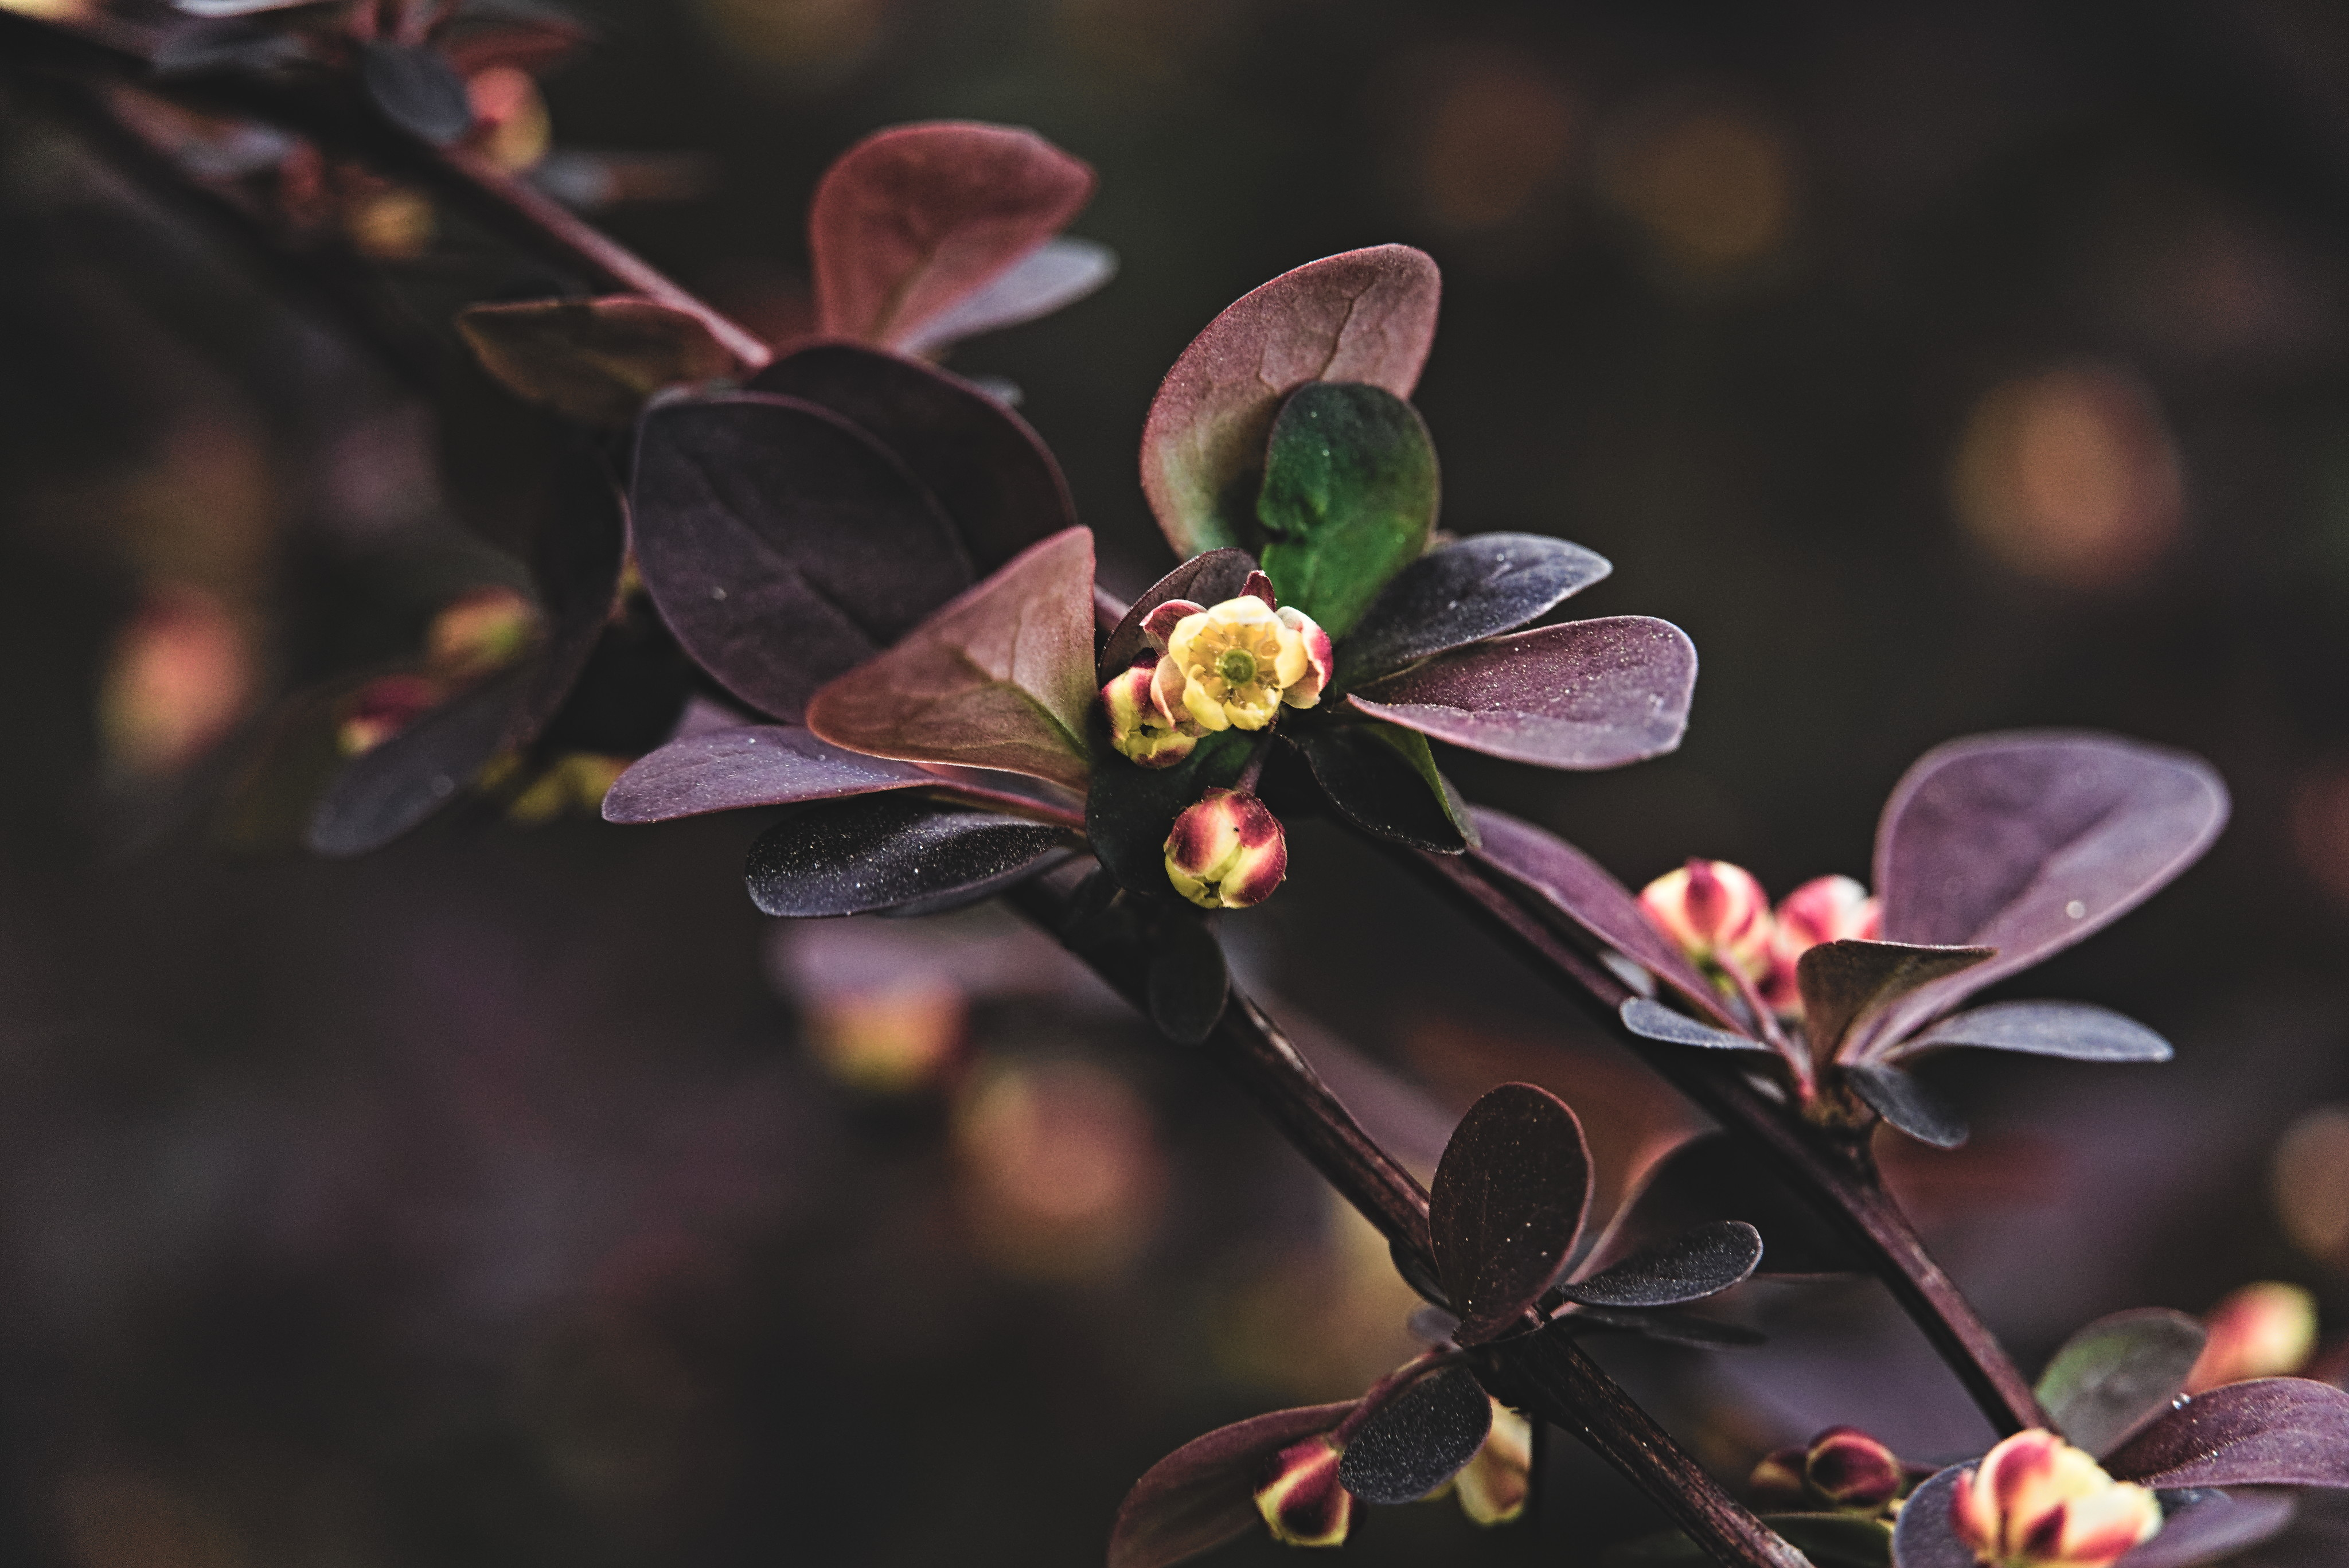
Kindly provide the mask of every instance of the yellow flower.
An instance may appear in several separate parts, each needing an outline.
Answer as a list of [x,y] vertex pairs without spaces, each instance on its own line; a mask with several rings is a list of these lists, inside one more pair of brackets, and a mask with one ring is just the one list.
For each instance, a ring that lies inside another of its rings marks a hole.
[[1319,628],[1297,611],[1285,616],[1260,598],[1245,595],[1184,617],[1173,628],[1166,640],[1167,657],[1182,681],[1181,702],[1191,720],[1207,731],[1263,729],[1277,716],[1286,689],[1296,687],[1306,701],[1319,699],[1318,671],[1306,628],[1319,636]]
[[2044,1429],[2018,1432],[1993,1448],[1972,1471],[1961,1478],[1951,1497],[1951,1521],[1959,1537],[1988,1568],[2106,1568],[2160,1531],[2163,1511],[2151,1490],[2113,1480],[2091,1456]]

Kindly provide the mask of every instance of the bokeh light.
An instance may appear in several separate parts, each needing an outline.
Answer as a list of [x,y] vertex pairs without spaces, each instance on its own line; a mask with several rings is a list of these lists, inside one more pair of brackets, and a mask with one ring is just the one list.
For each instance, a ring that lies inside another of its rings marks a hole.
[[1671,272],[1692,281],[1714,280],[1742,271],[1776,254],[1792,237],[1797,205],[1794,150],[1778,129],[1756,112],[1724,105],[1668,103],[1636,107],[1609,122],[1602,131],[1598,165],[1599,194],[1633,223],[1651,251]]
[[1111,1276],[1134,1259],[1151,1239],[1166,1177],[1149,1108],[1130,1083],[1104,1067],[1077,1060],[994,1063],[978,1077],[955,1116],[955,1142],[966,1177],[963,1191],[978,1246],[999,1267],[1028,1278],[1078,1281]]
[[2349,1260],[2349,1106],[2327,1106],[2310,1111],[2292,1123],[2276,1147],[2271,1167],[2271,1188],[2279,1219],[2292,1241],[2313,1257],[2336,1262]]

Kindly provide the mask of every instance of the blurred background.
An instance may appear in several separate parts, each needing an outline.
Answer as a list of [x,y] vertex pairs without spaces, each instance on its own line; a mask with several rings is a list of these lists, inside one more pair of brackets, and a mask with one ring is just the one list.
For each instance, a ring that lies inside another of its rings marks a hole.
[[[445,660],[519,604],[511,556],[554,434],[470,369],[447,322],[461,303],[545,286],[546,275],[414,190],[326,169],[313,220],[338,263],[287,272],[221,209],[0,72],[0,1558],[86,1568],[1092,1563],[1123,1489],[1178,1442],[1272,1406],[1348,1397],[1411,1351],[1384,1251],[1230,1095],[1006,915],[779,927],[754,914],[738,879],[756,815],[633,829],[596,822],[594,757],[512,819],[466,810],[356,863],[295,855],[252,760],[285,749],[287,698]],[[1930,1239],[2029,1368],[2087,1318],[2143,1303],[2200,1311],[2250,1280],[2310,1288],[2330,1341],[2349,1304],[2349,16],[2314,0],[1776,6],[1297,0],[608,0],[576,6],[598,38],[559,72],[473,83],[510,162],[766,336],[805,326],[804,202],[830,159],[880,125],[955,116],[1030,124],[1099,168],[1102,191],[1074,229],[1122,258],[1114,283],[1059,316],[959,349],[953,369],[1016,383],[1127,590],[1169,566],[1133,473],[1140,422],[1164,369],[1222,305],[1279,271],[1338,249],[1409,241],[1445,270],[1444,326],[1418,398],[1444,458],[1447,526],[1561,534],[1617,564],[1576,609],[1673,618],[1704,657],[1693,728],[1677,756],[1619,774],[1569,778],[1455,756],[1464,793],[1557,828],[1636,886],[1693,854],[1740,861],[1779,894],[1820,873],[1866,874],[1877,806],[1916,754],[1960,733],[2036,724],[2106,728],[2209,755],[2235,791],[2236,820],[2211,857],[2140,913],[2009,990],[2118,1006],[2178,1042],[2160,1069],[1956,1059],[1932,1070],[1977,1127],[1966,1151],[1885,1150]],[[1350,1101],[1423,1172],[1473,1096],[1512,1077],[1557,1087],[1590,1124],[1606,1210],[1641,1166],[1697,1125],[1633,1064],[1381,861],[1303,823],[1287,890],[1225,928],[1241,965]],[[1978,1451],[1987,1429],[1872,1285],[1754,1284],[1730,1309],[1774,1335],[1759,1352],[1599,1348],[1725,1477],[1831,1420],[1866,1424],[1918,1459]],[[1562,1438],[1539,1521],[1481,1532],[1447,1502],[1371,1513],[1347,1551],[1362,1562],[1575,1563],[1650,1519]],[[164,119],[181,166],[225,179],[299,153],[248,127]]]

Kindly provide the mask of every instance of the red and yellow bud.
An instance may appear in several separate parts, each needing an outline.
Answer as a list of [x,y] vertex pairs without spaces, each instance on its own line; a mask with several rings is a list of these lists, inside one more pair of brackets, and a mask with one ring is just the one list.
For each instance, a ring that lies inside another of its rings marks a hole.
[[1805,1511],[1815,1505],[1806,1482],[1806,1449],[1797,1446],[1774,1450],[1757,1462],[1748,1480],[1750,1500],[1755,1511],[1766,1512]]
[[1253,794],[1213,787],[1177,818],[1164,848],[1170,883],[1187,899],[1206,909],[1243,908],[1261,902],[1277,889],[1286,874],[1286,839],[1278,819]]
[[1846,940],[1877,940],[1880,928],[1880,906],[1862,884],[1844,876],[1817,877],[1797,888],[1778,905],[1773,927],[1770,952],[1771,969],[1764,986],[1764,995],[1775,1012],[1798,1016],[1801,1005],[1795,969],[1802,954],[1819,943]]
[[2318,1331],[2316,1301],[2311,1293],[2301,1287],[2279,1282],[2265,1282],[2244,1286],[2225,1298],[2204,1317],[2209,1335],[2184,1388],[2194,1395],[2228,1383],[2300,1373],[2315,1351]]
[[440,610],[427,634],[427,657],[434,672],[450,680],[469,680],[504,667],[526,651],[538,634],[538,617],[526,598],[512,587],[489,587],[466,593]]
[[1285,690],[1306,680],[1313,668],[1304,634],[1261,598],[1245,594],[1178,619],[1166,635],[1166,656],[1181,677],[1180,704],[1189,718],[1206,731],[1262,730],[1277,717]]
[[1765,893],[1750,873],[1728,862],[1691,859],[1684,867],[1654,880],[1640,893],[1640,903],[1651,921],[1696,962],[1735,971],[1757,981],[1768,974],[1773,919]]
[[1973,1470],[1960,1478],[1951,1498],[1951,1521],[1956,1533],[1986,1568],[2106,1568],[2158,1532],[2162,1523],[2161,1507],[2151,1490],[2114,1480],[2087,1454],[2044,1429],[2015,1434],[1992,1449]]
[[1837,1510],[1866,1514],[1877,1514],[1899,1497],[1906,1483],[1906,1469],[1890,1449],[1866,1432],[1851,1426],[1836,1426],[1816,1434],[1804,1454],[1803,1473],[1812,1493]]
[[1494,1400],[1491,1428],[1482,1448],[1454,1479],[1455,1492],[1465,1514],[1475,1524],[1491,1526],[1513,1521],[1523,1514],[1530,1493],[1531,1428],[1526,1417]]
[[1344,1543],[1350,1523],[1352,1498],[1338,1481],[1340,1450],[1325,1436],[1313,1436],[1279,1452],[1271,1475],[1254,1493],[1257,1508],[1277,1540],[1293,1546],[1334,1547]]
[[449,696],[449,690],[437,680],[417,674],[392,674],[372,680],[348,700],[338,728],[337,744],[344,756],[356,756],[371,750],[398,733]]
[[1102,687],[1101,697],[1111,725],[1112,745],[1122,754],[1145,767],[1167,767],[1182,761],[1195,746],[1201,731],[1186,719],[1178,719],[1167,704],[1165,675],[1173,668],[1154,653],[1139,660]]
[[1282,702],[1299,709],[1316,706],[1334,668],[1331,638],[1310,618],[1292,607],[1281,607],[1276,612],[1280,621],[1301,637],[1307,659],[1306,674],[1282,688]]

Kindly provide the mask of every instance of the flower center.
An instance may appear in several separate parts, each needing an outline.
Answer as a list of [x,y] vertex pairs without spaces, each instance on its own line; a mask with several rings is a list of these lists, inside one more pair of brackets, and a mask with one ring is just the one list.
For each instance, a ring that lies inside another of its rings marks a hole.
[[1245,649],[1233,648],[1223,651],[1216,660],[1216,672],[1226,680],[1235,685],[1243,685],[1254,680],[1257,672],[1257,662],[1254,655]]

